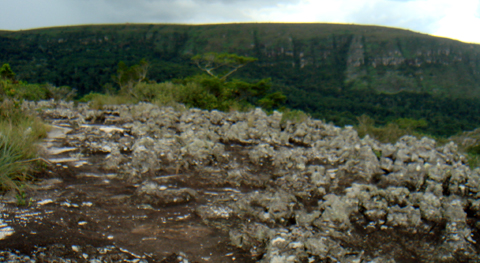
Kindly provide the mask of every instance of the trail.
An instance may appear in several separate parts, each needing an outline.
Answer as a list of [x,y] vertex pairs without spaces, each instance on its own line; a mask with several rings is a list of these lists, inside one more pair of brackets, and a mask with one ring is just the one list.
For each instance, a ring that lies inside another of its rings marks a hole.
[[[47,261],[72,259],[80,261],[97,259],[102,261],[141,262],[254,262],[242,256],[242,251],[229,245],[228,234],[203,224],[200,218],[194,214],[196,206],[208,201],[209,196],[216,194],[216,189],[210,187],[205,195],[199,188],[197,201],[156,207],[130,201],[139,185],[116,179],[116,173],[104,173],[99,164],[105,163],[106,154],[83,155],[80,148],[68,147],[68,134],[76,131],[69,124],[53,125],[42,145],[45,158],[53,164],[41,178],[34,191],[29,192],[27,199],[28,207],[18,207],[16,198],[3,199],[2,219],[3,227],[0,231],[0,250],[7,249],[18,254]],[[158,176],[152,180],[168,182],[163,187],[174,191],[187,180],[182,174]],[[94,125],[79,127],[77,131],[87,127],[96,132],[105,132],[105,136],[114,131],[118,131],[119,127]],[[4,252],[0,256],[0,260],[8,258],[8,254]],[[50,120],[56,122],[62,120]]]

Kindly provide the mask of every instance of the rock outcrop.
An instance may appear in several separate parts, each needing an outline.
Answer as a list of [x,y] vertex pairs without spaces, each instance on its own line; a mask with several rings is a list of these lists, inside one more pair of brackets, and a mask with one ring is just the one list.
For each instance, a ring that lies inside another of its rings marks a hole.
[[228,233],[231,244],[243,250],[248,257],[261,262],[469,262],[480,261],[479,233],[480,201],[480,169],[471,170],[453,142],[439,147],[435,141],[427,138],[404,137],[394,144],[383,144],[368,137],[361,139],[352,127],[340,128],[312,119],[297,123],[287,121],[285,126],[280,125],[282,114],[277,112],[268,115],[259,109],[246,113],[226,113],[193,109],[178,112],[148,104],[114,106],[94,111],[83,105],[75,107],[71,104],[47,102],[30,103],[24,107],[43,109],[41,115],[55,124],[73,127],[66,135],[65,146],[77,148],[81,157],[104,156],[95,163],[90,159],[90,163],[126,182],[136,184],[136,191],[123,202],[154,207],[163,207],[195,202],[195,216],[201,219],[205,225]]

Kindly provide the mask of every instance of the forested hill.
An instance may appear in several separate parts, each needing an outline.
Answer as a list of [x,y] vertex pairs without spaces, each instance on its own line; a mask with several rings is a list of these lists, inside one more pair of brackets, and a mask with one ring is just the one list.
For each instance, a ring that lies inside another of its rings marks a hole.
[[14,71],[18,72],[20,78],[32,82],[50,82],[56,85],[68,85],[76,88],[81,92],[96,90],[106,83],[111,81],[110,77],[115,71],[120,60],[133,64],[144,58],[153,64],[148,78],[159,81],[192,74],[196,70],[190,63],[190,57],[195,54],[211,51],[235,53],[259,58],[259,62],[244,69],[242,73],[248,77],[255,78],[272,77],[276,82],[305,89],[314,89],[320,87],[342,88],[351,87],[360,89],[371,88],[378,91],[395,92],[403,90],[448,94],[457,97],[480,97],[480,46],[397,29],[383,27],[329,24],[233,24],[190,26],[184,25],[124,25],[62,27],[10,32],[0,30],[0,63],[10,63]]
[[[475,99],[480,97],[480,46],[403,30],[376,26],[325,24],[287,24],[254,23],[248,24],[190,25],[146,25],[130,24],[63,27],[18,31],[0,31],[0,63],[9,63],[19,79],[34,83],[48,82],[58,86],[67,85],[77,89],[81,95],[93,91],[101,91],[106,83],[113,83],[111,77],[116,71],[118,62],[123,61],[128,65],[137,64],[143,57],[151,63],[148,79],[160,82],[193,75],[201,72],[190,60],[193,55],[210,51],[231,53],[255,57],[259,60],[239,70],[233,77],[251,80],[257,80],[270,77],[274,84],[273,88],[284,92],[288,97],[289,106],[299,108],[323,118],[330,114],[338,124],[347,123],[364,112],[380,121],[395,117],[424,118],[428,120],[443,118],[444,103],[450,102],[449,98],[457,98],[453,106],[446,108],[461,115],[470,114],[469,120],[455,126],[463,130],[478,126],[480,113]],[[424,109],[423,101],[430,103],[433,108]],[[454,117],[450,120],[436,120],[440,122],[456,121]]]

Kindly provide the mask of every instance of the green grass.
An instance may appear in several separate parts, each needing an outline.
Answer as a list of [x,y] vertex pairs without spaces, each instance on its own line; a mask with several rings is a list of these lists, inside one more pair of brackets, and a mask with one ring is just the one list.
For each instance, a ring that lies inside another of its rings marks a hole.
[[5,100],[0,106],[0,192],[8,191],[13,189],[22,194],[24,186],[34,179],[33,170],[36,164],[35,159],[37,156],[37,148],[36,143],[47,134],[47,127],[36,117],[20,110],[18,106],[13,101]]

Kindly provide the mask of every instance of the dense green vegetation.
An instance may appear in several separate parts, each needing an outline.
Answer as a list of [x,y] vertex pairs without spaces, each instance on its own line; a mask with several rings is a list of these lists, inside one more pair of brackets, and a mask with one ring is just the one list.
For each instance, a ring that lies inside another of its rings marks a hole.
[[22,100],[29,100],[34,101],[38,100],[53,99],[57,100],[61,99],[72,100],[76,95],[76,90],[69,87],[68,86],[56,87],[48,83],[46,84],[30,84],[26,82],[17,80],[14,73],[9,64],[3,64],[0,70],[0,99],[13,99],[17,101]]
[[447,137],[463,131],[472,130],[480,126],[480,105],[477,99],[455,98],[441,97],[429,94],[403,91],[396,94],[380,93],[369,91],[350,90],[346,92],[332,89],[323,89],[317,93],[311,93],[307,91],[295,88],[286,88],[281,90],[286,94],[296,94],[293,98],[289,97],[289,107],[303,110],[316,118],[327,120],[341,126],[348,124],[357,124],[357,116],[367,115],[374,119],[377,125],[385,125],[402,118],[426,121],[427,125],[416,128],[421,132],[437,136]]

